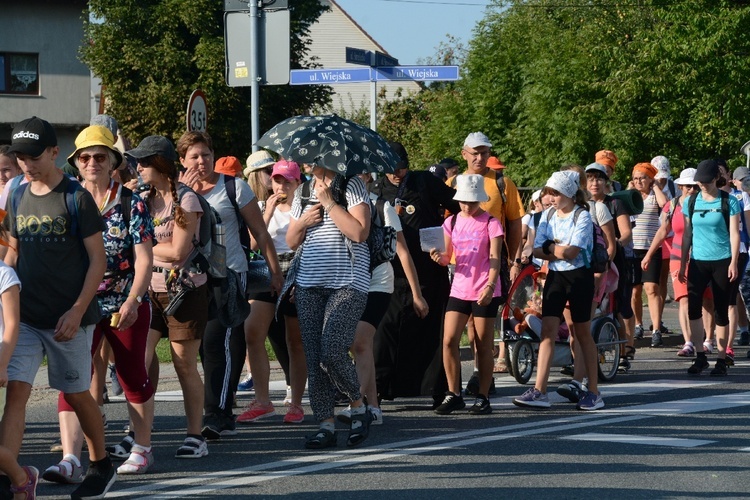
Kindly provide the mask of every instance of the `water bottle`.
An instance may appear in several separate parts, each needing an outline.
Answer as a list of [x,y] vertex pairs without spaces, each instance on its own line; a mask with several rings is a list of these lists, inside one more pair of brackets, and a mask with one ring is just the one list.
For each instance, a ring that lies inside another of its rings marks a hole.
[[222,223],[216,223],[214,226],[213,233],[214,241],[218,244],[225,246],[225,231],[224,227]]

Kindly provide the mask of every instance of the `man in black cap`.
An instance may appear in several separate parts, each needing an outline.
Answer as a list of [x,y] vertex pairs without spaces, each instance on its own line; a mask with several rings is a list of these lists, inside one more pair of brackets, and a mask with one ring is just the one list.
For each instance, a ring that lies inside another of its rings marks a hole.
[[371,187],[371,191],[394,206],[401,219],[404,236],[417,271],[423,295],[429,306],[429,314],[421,320],[414,311],[410,286],[398,259],[392,262],[395,275],[395,284],[389,307],[378,328],[374,342],[377,387],[380,398],[389,399],[431,394],[436,405],[441,403],[447,388],[447,383],[442,363],[441,343],[443,315],[450,290],[447,268],[434,263],[427,252],[421,251],[419,229],[440,226],[444,223],[442,214],[445,209],[457,214],[459,210],[458,203],[452,199],[456,191],[446,185],[428,171],[410,171],[408,155],[403,145],[397,142],[390,142],[391,147],[401,159],[395,172],[376,181]]
[[454,177],[454,176],[458,175],[459,171],[459,166],[455,159],[451,158],[445,158],[438,164],[443,167],[446,173],[446,178]]
[[[102,232],[106,228],[94,199],[80,184],[64,175],[54,164],[59,152],[55,131],[47,121],[33,117],[20,122],[13,130],[11,148],[29,182],[16,188],[11,194],[7,206],[11,244],[4,262],[14,268],[23,284],[20,300],[20,322],[16,348],[8,364],[8,383],[5,412],[1,424],[2,444],[18,455],[23,438],[26,406],[37,371],[45,353],[48,359],[49,385],[61,391],[79,419],[88,444],[90,463],[85,479],[72,494],[72,498],[102,498],[116,479],[116,472],[105,449],[103,421],[98,405],[89,392],[91,373],[90,346],[94,327],[101,317],[95,295],[107,267]],[[0,492],[7,491],[7,486],[1,485]]]

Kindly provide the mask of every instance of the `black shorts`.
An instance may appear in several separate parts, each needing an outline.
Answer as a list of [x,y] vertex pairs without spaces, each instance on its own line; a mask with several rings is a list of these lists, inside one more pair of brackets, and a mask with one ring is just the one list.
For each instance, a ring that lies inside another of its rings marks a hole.
[[660,277],[662,262],[661,248],[651,257],[647,271],[642,271],[641,263],[648,250],[634,250],[635,258],[634,276],[633,283],[637,285],[645,283],[660,283]]
[[359,320],[371,325],[377,329],[386,312],[390,303],[392,293],[380,292],[369,292],[365,309]]
[[591,319],[592,305],[594,298],[594,274],[592,269],[583,267],[574,270],[566,271],[548,271],[543,293],[542,316],[560,318],[568,302],[573,323],[585,323]]
[[[290,302],[288,296],[280,303],[278,313],[284,316],[293,317],[297,318],[297,311],[295,303]],[[262,292],[264,293],[251,294],[248,298],[248,300],[257,300],[257,301],[275,304],[277,301],[277,296],[273,295],[269,292]]]
[[496,317],[500,306],[502,305],[504,301],[503,297],[493,297],[489,304],[481,306],[474,300],[463,300],[450,296],[446,308],[446,312],[452,311],[467,315],[473,315],[474,317],[485,318],[492,318]]

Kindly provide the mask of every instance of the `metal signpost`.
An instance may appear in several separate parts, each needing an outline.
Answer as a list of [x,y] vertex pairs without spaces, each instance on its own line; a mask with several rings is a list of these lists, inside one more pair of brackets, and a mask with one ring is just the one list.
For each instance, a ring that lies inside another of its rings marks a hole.
[[289,83],[290,53],[290,14],[288,8],[288,0],[225,0],[225,43],[226,81],[229,86],[251,86],[251,130],[252,152],[258,149],[255,145],[259,137],[259,85],[284,85]]
[[377,51],[371,51],[349,47],[345,47],[345,62],[358,65],[371,66],[367,68],[313,69],[307,70],[291,70],[289,84],[294,85],[336,84],[371,82],[370,128],[376,131],[377,123],[377,81],[453,81],[459,79],[459,66],[399,66],[397,59]]

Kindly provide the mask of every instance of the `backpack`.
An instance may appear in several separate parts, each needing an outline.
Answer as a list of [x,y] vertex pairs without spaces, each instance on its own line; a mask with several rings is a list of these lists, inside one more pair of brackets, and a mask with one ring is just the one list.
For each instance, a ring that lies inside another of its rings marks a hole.
[[[721,200],[721,205],[720,209],[701,209],[697,211],[703,214],[712,212],[721,211],[725,222],[728,234],[729,234],[729,222],[730,218],[729,209],[729,194],[726,192],[720,189],[719,192]],[[688,204],[688,211],[690,214],[690,222],[692,228],[692,218],[695,213],[695,205],[697,197],[697,193],[689,197]]]
[[[379,199],[373,204],[368,195],[368,200],[370,204],[371,220],[370,231],[366,241],[368,246],[370,257],[370,272],[380,265],[386,262],[390,262],[395,257],[396,253],[397,232],[392,226],[385,226],[384,207],[385,200]],[[311,181],[307,181],[302,184],[301,192],[302,210],[309,201],[311,194]],[[345,193],[350,178],[348,178],[343,186],[341,196],[344,200],[336,200],[337,203],[347,208]]]
[[223,227],[219,215],[202,196],[184,184],[178,184],[177,189],[178,201],[186,192],[192,192],[198,199],[203,213],[199,220],[199,226],[198,237],[193,239],[194,249],[189,256],[188,260],[198,273],[205,273],[214,278],[226,278],[227,273],[226,260],[226,248],[223,243]]
[[[594,271],[594,273],[604,273],[607,269],[607,265],[609,261],[609,256],[607,252],[606,243],[601,227],[592,220],[593,246],[589,261],[586,266]],[[575,227],[579,215],[581,211],[585,210],[583,207],[577,206],[574,212],[573,223]],[[548,209],[547,219],[547,223],[549,223],[555,210],[553,209]]]
[[251,247],[250,235],[246,224],[236,200],[236,192],[235,177],[224,175],[224,186],[228,197],[231,203],[234,208],[238,223],[240,243],[246,255],[248,255]]
[[[78,208],[75,199],[75,193],[79,190],[84,189],[78,181],[70,178],[64,194],[66,207],[71,219],[71,225],[70,232],[71,236],[79,236],[78,225]],[[10,197],[14,216],[15,216],[22,197],[30,183],[23,184],[19,184],[23,178],[23,174],[14,178],[11,182],[11,188]]]

